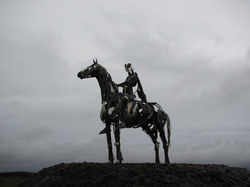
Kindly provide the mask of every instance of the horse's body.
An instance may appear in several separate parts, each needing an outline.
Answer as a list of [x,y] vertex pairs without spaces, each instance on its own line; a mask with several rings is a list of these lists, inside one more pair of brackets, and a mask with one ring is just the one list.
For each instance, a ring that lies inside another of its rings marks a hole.
[[[140,127],[150,136],[152,140],[155,145],[155,162],[158,163],[160,162],[159,157],[159,142],[157,142],[158,131],[162,140],[165,157],[165,162],[169,164],[168,151],[170,143],[170,120],[167,114],[162,110],[161,106],[157,103],[144,103],[141,101],[136,101],[136,100],[128,102],[125,108],[122,104],[123,93],[119,93],[119,91],[115,83],[113,82],[111,77],[107,70],[95,61],[94,60],[94,64],[79,72],[78,77],[82,79],[87,78],[95,77],[100,85],[102,98],[101,120],[105,123],[106,127],[106,132],[109,154],[109,162],[113,162],[114,158],[113,157],[111,135],[111,125],[115,126],[114,127],[115,142],[117,153],[117,162],[121,163],[123,159],[120,148],[120,133],[119,124],[124,123],[127,127],[131,127],[136,128]],[[166,121],[167,123],[167,133],[168,135],[166,140],[164,129]],[[116,108],[120,109],[119,112],[114,112]]]

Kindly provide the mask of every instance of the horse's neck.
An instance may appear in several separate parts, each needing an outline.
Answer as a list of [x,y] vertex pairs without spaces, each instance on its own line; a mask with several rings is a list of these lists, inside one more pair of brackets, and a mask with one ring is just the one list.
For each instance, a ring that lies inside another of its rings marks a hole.
[[102,99],[102,101],[106,101],[107,102],[111,99],[112,99],[113,96],[117,91],[113,84],[112,79],[110,75],[105,69],[101,69],[99,75],[96,77],[98,81],[101,91]]

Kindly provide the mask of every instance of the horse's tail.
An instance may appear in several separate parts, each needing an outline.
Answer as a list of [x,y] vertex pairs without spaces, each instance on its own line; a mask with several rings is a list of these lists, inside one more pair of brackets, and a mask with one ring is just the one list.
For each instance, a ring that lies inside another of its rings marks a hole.
[[167,135],[168,143],[168,147],[170,147],[170,142],[171,130],[171,126],[170,119],[168,115],[168,113],[167,115],[164,111],[165,117],[166,115],[167,127]]

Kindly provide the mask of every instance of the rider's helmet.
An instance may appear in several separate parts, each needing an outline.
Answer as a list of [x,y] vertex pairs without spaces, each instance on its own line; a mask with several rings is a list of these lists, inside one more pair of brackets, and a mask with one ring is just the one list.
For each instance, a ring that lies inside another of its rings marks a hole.
[[126,72],[130,73],[131,75],[134,71],[134,70],[131,63],[127,63],[129,64],[125,64],[125,68]]

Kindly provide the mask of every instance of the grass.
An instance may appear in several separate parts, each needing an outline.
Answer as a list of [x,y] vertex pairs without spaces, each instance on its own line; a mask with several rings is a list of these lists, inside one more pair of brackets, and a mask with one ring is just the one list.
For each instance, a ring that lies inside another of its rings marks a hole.
[[5,173],[0,173],[0,186],[3,187],[17,187],[22,183],[29,179],[34,173],[24,172],[3,172]]

